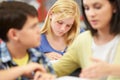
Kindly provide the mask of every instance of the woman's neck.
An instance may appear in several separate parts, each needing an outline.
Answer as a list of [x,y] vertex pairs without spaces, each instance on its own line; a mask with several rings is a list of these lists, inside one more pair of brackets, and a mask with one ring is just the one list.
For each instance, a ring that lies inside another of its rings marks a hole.
[[101,45],[106,43],[112,40],[115,36],[114,34],[110,34],[110,32],[104,31],[98,31],[96,35],[94,36],[94,40],[96,44]]

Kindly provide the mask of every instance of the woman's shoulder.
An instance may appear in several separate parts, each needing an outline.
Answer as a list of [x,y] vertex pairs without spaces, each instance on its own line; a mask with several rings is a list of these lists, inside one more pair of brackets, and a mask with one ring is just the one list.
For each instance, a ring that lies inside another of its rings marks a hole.
[[92,37],[91,33],[88,29],[87,31],[85,31],[79,34],[78,37],[79,38],[83,39],[84,38],[88,38]]
[[92,40],[92,36],[90,31],[87,31],[80,33],[76,38],[74,41],[74,44],[78,45],[79,44],[83,44],[90,43]]

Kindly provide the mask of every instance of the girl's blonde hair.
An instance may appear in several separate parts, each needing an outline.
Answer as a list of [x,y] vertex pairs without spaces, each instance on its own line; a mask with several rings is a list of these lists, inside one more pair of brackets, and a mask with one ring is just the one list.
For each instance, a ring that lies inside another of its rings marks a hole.
[[52,34],[52,31],[50,25],[51,27],[50,20],[50,16],[49,15],[52,11],[52,13],[56,14],[60,13],[60,16],[57,17],[56,21],[71,17],[75,17],[73,18],[75,19],[71,29],[65,34],[65,40],[68,46],[72,41],[73,43],[73,41],[79,32],[80,28],[80,24],[79,26],[80,22],[80,12],[78,4],[73,0],[57,0],[51,8],[50,8],[46,17],[45,22],[41,30],[41,33],[45,33]]

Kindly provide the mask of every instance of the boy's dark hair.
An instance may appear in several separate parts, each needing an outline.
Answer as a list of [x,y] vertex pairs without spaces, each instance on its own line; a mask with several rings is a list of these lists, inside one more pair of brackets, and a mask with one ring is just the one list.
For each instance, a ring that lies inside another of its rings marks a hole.
[[4,41],[8,41],[7,34],[9,30],[10,29],[12,28],[19,29],[19,30],[23,28],[24,25],[27,20],[28,15],[29,16],[34,17],[38,17],[38,14],[36,9],[32,6],[26,3],[17,1],[8,1],[10,2],[5,1],[1,3],[0,4],[0,38]]
[[[109,1],[116,9],[116,13],[114,13],[112,19],[110,23],[110,33],[113,34],[119,34],[120,32],[120,0],[109,0]],[[82,11],[85,23],[87,27],[87,28],[91,30],[92,35],[95,35],[97,32],[97,30],[93,29],[88,21],[86,16],[85,13],[84,9],[83,0],[81,0],[81,3]],[[104,17],[104,14],[103,15]]]

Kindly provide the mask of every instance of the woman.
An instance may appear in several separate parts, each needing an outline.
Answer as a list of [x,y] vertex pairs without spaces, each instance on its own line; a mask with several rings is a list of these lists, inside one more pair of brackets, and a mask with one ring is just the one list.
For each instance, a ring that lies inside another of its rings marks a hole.
[[[81,77],[92,78],[97,78],[100,80],[119,80],[120,78],[116,76],[120,75],[120,74],[110,74],[114,72],[115,73],[119,72],[119,68],[118,71],[113,69],[114,70],[111,70],[111,66],[114,66],[114,69],[116,64],[120,65],[119,61],[120,51],[120,15],[119,17],[120,11],[120,0],[80,0],[83,2],[81,2],[83,14],[85,21],[89,29],[88,31],[84,32],[77,37],[73,43],[68,49],[64,56],[57,62],[53,64],[55,70],[59,77],[60,76],[67,75],[80,66],[83,70],[81,74],[80,73]],[[92,56],[92,60],[91,58]]]
[[44,53],[52,60],[56,60],[61,58],[64,53],[65,53],[68,46],[69,45],[71,44],[76,36],[79,32],[80,26],[79,28],[80,19],[80,15],[79,8],[77,4],[74,0],[57,0],[54,4],[50,9],[48,12],[45,22],[41,31],[42,35],[41,38],[42,36],[41,45],[36,49]]

